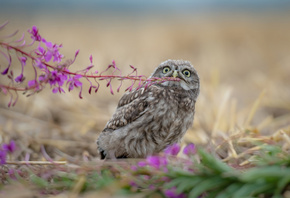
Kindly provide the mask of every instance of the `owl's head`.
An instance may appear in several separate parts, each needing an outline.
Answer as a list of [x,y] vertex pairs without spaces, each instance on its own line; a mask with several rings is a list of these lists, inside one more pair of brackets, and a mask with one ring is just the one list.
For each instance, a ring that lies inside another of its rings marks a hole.
[[163,86],[178,87],[188,91],[189,90],[199,93],[199,89],[200,85],[199,77],[196,70],[194,68],[190,63],[189,61],[177,60],[169,60],[162,62],[155,70],[150,77],[156,77],[160,78],[165,77],[171,77],[178,78],[181,80],[179,81],[168,81],[161,83]]

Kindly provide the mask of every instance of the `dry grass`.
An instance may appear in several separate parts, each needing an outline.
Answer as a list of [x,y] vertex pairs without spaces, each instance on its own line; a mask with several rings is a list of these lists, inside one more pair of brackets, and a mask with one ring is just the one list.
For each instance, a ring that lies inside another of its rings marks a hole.
[[[290,29],[289,25],[290,17],[268,16],[264,17],[238,15],[230,17],[224,16],[212,17],[196,16],[196,18],[178,19],[170,21],[162,19],[138,21],[120,20],[112,19],[106,22],[96,18],[87,19],[84,24],[82,19],[53,21],[49,19],[41,18],[29,21],[12,20],[6,31],[18,29],[24,31],[34,25],[38,26],[42,35],[47,39],[64,45],[62,52],[68,57],[72,57],[76,49],[82,50],[74,67],[76,70],[89,64],[88,56],[93,53],[95,64],[100,70],[108,65],[113,58],[124,73],[128,73],[130,64],[138,68],[140,73],[149,76],[151,71],[161,62],[167,59],[185,59],[191,61],[195,66],[201,78],[201,94],[198,100],[194,125],[186,134],[184,142],[193,142],[214,151],[227,163],[236,162],[240,165],[245,165],[249,163],[250,157],[260,147],[255,143],[281,144],[285,150],[290,150],[290,80],[289,76],[290,72]],[[126,85],[124,89],[113,97],[106,88],[101,89],[96,95],[85,94],[83,100],[79,99],[76,92],[59,95],[55,95],[48,89],[34,96],[27,98],[21,96],[16,106],[12,108],[7,108],[8,98],[1,94],[0,111],[0,142],[7,142],[11,139],[17,140],[18,152],[12,160],[23,160],[28,152],[31,156],[31,160],[43,160],[41,145],[45,146],[48,153],[54,160],[88,160],[95,159],[98,155],[94,141],[115,109],[118,100],[122,95]]]

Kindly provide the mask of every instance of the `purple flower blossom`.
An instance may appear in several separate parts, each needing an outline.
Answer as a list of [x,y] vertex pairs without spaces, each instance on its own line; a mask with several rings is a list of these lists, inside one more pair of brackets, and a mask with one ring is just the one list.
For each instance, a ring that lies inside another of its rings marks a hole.
[[91,65],[93,61],[93,56],[91,54],[89,58]]
[[23,82],[25,78],[24,77],[22,72],[20,75],[15,78],[15,82],[19,83]]
[[188,144],[183,150],[183,153],[188,156],[191,155],[197,154],[196,153],[196,148],[194,144],[192,143]]
[[[43,60],[44,59],[46,59],[44,60],[48,62],[45,57],[46,55],[46,51],[43,47],[39,45],[37,49],[36,51],[35,49],[35,53],[39,56],[39,58]],[[36,60],[41,61],[39,59]]]
[[65,80],[67,80],[67,75],[63,73],[56,70],[55,70],[51,72],[50,71],[50,76],[48,82],[51,86],[53,86],[57,84],[60,86],[62,86],[63,85]]
[[66,82],[69,83],[69,89],[68,89],[69,91],[73,90],[74,87],[80,87],[82,86],[82,82],[78,81],[80,80],[78,79],[82,77],[82,75],[76,75],[74,76],[70,78],[68,78],[70,79]]
[[36,85],[37,84],[38,84],[36,80],[32,80],[28,81],[28,87],[32,87]]
[[79,53],[79,48],[75,53],[75,59],[77,57]]
[[88,91],[90,95],[93,88],[95,89],[95,94],[98,90],[99,86],[98,87],[96,86],[91,85]]
[[9,67],[8,67],[2,72],[1,73],[2,75],[6,75],[8,73]]
[[9,144],[4,144],[2,147],[3,150],[10,153],[13,153],[16,149],[15,141],[13,140],[11,140]]
[[75,56],[72,62],[73,63],[74,63],[79,53],[79,51],[78,49],[75,53]]
[[137,171],[137,166],[133,165],[131,167],[132,172],[133,171]]
[[176,193],[176,189],[174,186],[173,188],[165,190],[164,194],[165,194],[166,197],[171,198],[185,198],[186,196],[186,195],[182,193],[178,194]]
[[42,60],[36,59],[34,63],[34,65],[40,69],[46,69],[47,68],[46,65],[45,65],[40,61]]
[[30,80],[30,82],[29,80],[27,84],[28,88],[33,87],[34,87],[35,92],[36,91],[41,90],[39,82],[38,82],[35,80]]
[[0,149],[0,165],[4,165],[6,162],[6,156],[7,154],[5,150]]
[[148,164],[144,161],[140,161],[139,163],[138,161],[138,166],[141,167],[143,167],[147,165]]
[[172,155],[176,156],[179,152],[180,150],[180,146],[179,145],[175,143],[175,144],[168,146],[164,151],[164,153],[168,155]]
[[61,62],[63,55],[59,53],[59,48],[63,47],[61,46],[63,45],[52,44],[52,42],[49,42],[44,39],[42,39],[42,42],[45,43],[46,47],[46,49],[44,49],[40,44],[37,49],[36,51],[35,49],[35,53],[39,56],[40,60],[45,60],[45,62],[49,62],[54,57],[53,62]]
[[167,177],[165,176],[161,178],[162,181],[169,182],[170,180],[171,179]]
[[152,184],[150,184],[149,187],[150,190],[155,190],[157,188]]
[[159,168],[166,166],[168,163],[167,159],[165,157],[161,156],[148,156],[146,160],[148,164],[149,165],[157,169],[161,169]]
[[22,65],[25,66],[26,64],[27,58],[25,57],[20,57],[19,59]]
[[19,60],[21,64],[22,70],[21,69],[21,74],[15,78],[15,82],[20,83],[24,81],[25,79],[23,75],[24,67],[26,64],[27,58],[25,57],[18,57]]
[[138,187],[138,186],[134,181],[130,181],[129,184],[131,187]]
[[46,80],[47,78],[47,74],[41,74],[38,78],[39,81],[41,82]]
[[29,30],[27,31],[31,34],[31,38],[35,41],[41,41],[41,37],[39,33],[38,34],[38,30],[36,26],[33,26],[31,30]]
[[46,44],[47,50],[44,57],[47,63],[48,62],[50,61],[52,57],[54,57],[53,62],[61,62],[61,61],[63,57],[63,55],[59,53],[59,49],[60,47],[61,49],[62,45],[53,44],[50,42],[45,42],[47,41],[43,42]]
[[60,94],[61,92],[65,93],[65,92],[60,86],[58,87],[53,88],[52,92],[55,93],[59,92]]

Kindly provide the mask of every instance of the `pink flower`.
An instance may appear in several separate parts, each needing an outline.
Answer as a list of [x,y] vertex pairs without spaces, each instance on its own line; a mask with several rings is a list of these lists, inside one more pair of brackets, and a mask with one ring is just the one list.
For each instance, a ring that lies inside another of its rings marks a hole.
[[43,64],[40,59],[36,59],[34,63],[34,65],[40,69],[46,69],[47,68],[46,65]]
[[36,26],[33,26],[31,30],[29,30],[27,31],[31,34],[31,38],[35,41],[41,41],[41,37],[39,33],[38,34],[38,30]]
[[25,78],[24,77],[22,72],[20,75],[15,78],[15,82],[19,82],[19,83],[23,82]]
[[168,155],[172,155],[176,156],[179,152],[180,150],[180,146],[179,145],[175,143],[175,144],[168,146],[164,151],[164,153]]
[[28,82],[28,87],[31,87],[37,84],[37,81],[35,80],[31,80],[29,81]]
[[82,86],[82,82],[78,81],[80,80],[78,79],[82,77],[82,75],[76,75],[74,76],[70,78],[68,78],[70,79],[66,82],[69,83],[69,89],[68,89],[69,91],[73,90],[74,87],[80,87]]
[[21,64],[22,70],[20,75],[15,78],[15,82],[20,83],[24,81],[25,79],[23,75],[24,67],[26,64],[26,62],[27,58],[25,57],[18,57],[19,60]]
[[141,167],[143,167],[147,165],[148,164],[144,161],[140,161],[139,163],[138,161],[138,166]]
[[49,62],[53,57],[53,62],[61,62],[63,56],[64,55],[60,54],[59,49],[60,47],[61,49],[62,45],[52,44],[52,42],[49,42],[44,39],[42,39],[42,42],[46,45],[46,49],[44,49],[40,44],[37,49],[36,51],[35,49],[35,53],[39,56],[40,60],[45,60],[45,62]]
[[26,64],[27,58],[25,57],[20,57],[19,59],[22,65],[25,66]]
[[0,149],[0,165],[2,165],[6,163],[6,156],[7,154],[5,150]]
[[165,190],[164,194],[165,194],[166,197],[171,198],[185,198],[186,196],[186,195],[182,193],[178,194],[176,193],[176,189],[174,186],[173,188]]
[[98,85],[98,87],[96,86],[91,85],[88,91],[90,95],[93,88],[94,90],[95,88],[95,93],[98,91],[99,87]]
[[7,152],[12,153],[16,150],[16,146],[14,140],[11,140],[9,144],[4,144],[2,147],[3,150]]
[[2,72],[1,73],[2,75],[6,75],[8,73],[9,67],[8,67]]
[[46,62],[49,62],[50,61],[52,57],[54,57],[53,62],[61,62],[61,61],[63,57],[63,55],[59,53],[59,48],[60,48],[63,46],[61,45],[54,44],[54,45],[50,42],[45,42],[47,41],[43,42],[46,44],[47,50],[47,51],[44,57]]
[[137,171],[137,166],[133,165],[131,167],[132,172],[133,171]]
[[28,81],[28,82],[27,86],[28,84],[28,88],[33,87],[34,87],[35,92],[36,91],[41,90],[39,82],[38,82],[35,80],[32,80]]
[[53,88],[52,92],[55,93],[59,92],[60,94],[61,92],[65,93],[65,92],[60,86],[58,87]]
[[148,164],[149,165],[157,169],[161,169],[159,168],[166,166],[168,163],[167,159],[165,157],[161,156],[148,156],[146,160]]
[[55,70],[51,72],[50,71],[50,76],[48,82],[51,86],[58,84],[60,86],[62,86],[64,83],[66,79],[67,81],[67,75],[63,73],[56,70]]
[[192,143],[188,144],[183,150],[183,153],[188,156],[191,155],[197,154],[196,153],[196,148],[194,144]]
[[89,58],[91,65],[93,61],[93,56],[91,54]]
[[35,53],[39,56],[39,59],[36,60],[40,61],[40,59],[43,60],[44,59],[48,62],[45,58],[46,54],[46,51],[43,47],[39,45],[37,49],[36,51],[35,49]]
[[129,184],[131,187],[138,187],[138,186],[134,181],[130,181]]
[[148,188],[151,190],[155,190],[157,188],[152,184],[150,184]]

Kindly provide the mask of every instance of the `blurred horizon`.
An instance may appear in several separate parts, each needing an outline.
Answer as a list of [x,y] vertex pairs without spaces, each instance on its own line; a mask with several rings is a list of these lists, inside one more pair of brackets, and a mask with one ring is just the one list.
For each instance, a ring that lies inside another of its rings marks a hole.
[[152,0],[142,1],[122,0],[124,1],[113,0],[109,1],[101,0],[93,1],[95,0],[86,0],[82,1],[72,0],[71,1],[65,0],[55,1],[57,0],[48,1],[26,0],[27,1],[17,0],[1,0],[0,7],[1,14],[13,14],[13,12],[19,12],[17,13],[27,12],[27,14],[66,14],[79,15],[77,14],[92,15],[98,14],[107,15],[124,15],[122,16],[131,15],[139,16],[150,15],[182,15],[192,15],[206,13],[210,14],[217,13],[236,12],[260,14],[264,12],[286,12],[290,10],[290,1],[280,0],[273,1],[269,0],[258,0],[254,1],[248,0],[240,1],[222,0],[218,1],[210,0],[200,0],[190,1],[186,0],[176,1],[178,0],[156,1]]

